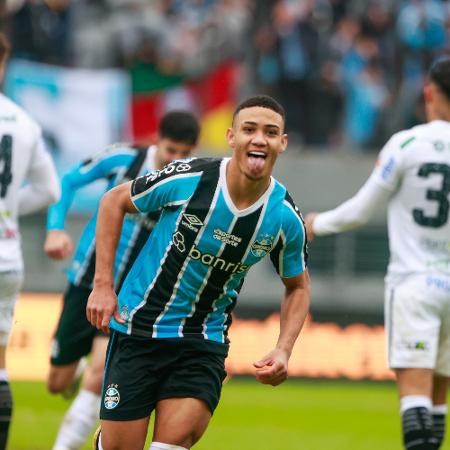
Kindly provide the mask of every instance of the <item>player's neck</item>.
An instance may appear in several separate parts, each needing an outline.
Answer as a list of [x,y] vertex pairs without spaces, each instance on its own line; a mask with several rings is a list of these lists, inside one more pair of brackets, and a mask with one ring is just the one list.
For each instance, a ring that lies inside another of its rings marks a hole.
[[227,168],[226,175],[226,181],[229,195],[237,209],[242,210],[252,206],[267,190],[270,184],[270,176],[255,180],[251,179],[241,171],[230,161]]
[[435,120],[450,121],[450,106],[448,102],[438,102],[436,101],[433,105],[428,107],[426,111],[427,115],[427,120],[430,122]]

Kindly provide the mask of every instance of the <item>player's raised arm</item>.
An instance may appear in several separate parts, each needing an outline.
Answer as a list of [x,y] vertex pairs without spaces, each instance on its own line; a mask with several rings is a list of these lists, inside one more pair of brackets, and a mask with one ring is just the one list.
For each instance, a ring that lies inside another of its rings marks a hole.
[[306,271],[301,274],[290,278],[282,278],[285,288],[284,298],[281,306],[280,319],[280,334],[275,348],[269,353],[255,363],[257,380],[264,384],[270,384],[275,386],[283,382],[287,378],[288,368],[288,362],[291,355],[294,344],[302,328],[309,309],[310,301],[310,281],[308,272]]
[[117,298],[114,288],[114,265],[116,250],[122,228],[124,217],[126,213],[136,213],[137,211],[131,199],[130,190],[132,181],[120,185],[109,191],[104,195],[100,204],[96,229],[96,266],[93,290],[89,298],[86,311],[87,317],[91,324],[102,330],[107,331],[110,318],[114,314],[115,318],[119,323],[123,323],[123,320],[118,313],[117,306]]

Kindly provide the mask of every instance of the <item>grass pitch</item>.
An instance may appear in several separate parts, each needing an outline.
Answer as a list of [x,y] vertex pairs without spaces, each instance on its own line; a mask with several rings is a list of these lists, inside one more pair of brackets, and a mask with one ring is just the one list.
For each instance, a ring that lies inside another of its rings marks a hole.
[[[198,450],[243,450],[247,449],[272,450],[401,450],[401,443],[397,395],[394,383],[372,383],[368,382],[291,380],[276,388],[261,385],[252,379],[234,378],[224,386],[221,402],[204,437],[194,448]],[[60,422],[70,403],[57,396],[48,394],[43,383],[12,382],[15,399],[14,421],[11,430],[9,450],[50,450]],[[450,450],[450,444],[448,439],[442,450]],[[92,448],[90,442],[82,448],[87,450]]]

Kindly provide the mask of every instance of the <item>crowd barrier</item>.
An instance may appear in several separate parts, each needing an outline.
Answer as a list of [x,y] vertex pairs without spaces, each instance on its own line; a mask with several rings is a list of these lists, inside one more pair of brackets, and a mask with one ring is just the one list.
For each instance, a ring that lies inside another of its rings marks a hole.
[[[293,377],[365,379],[380,380],[392,379],[394,374],[386,367],[385,347],[385,335],[383,327],[355,324],[344,327],[331,323],[316,323],[309,318],[295,347],[290,360],[289,375]],[[53,334],[62,305],[61,301],[62,295],[54,294],[37,294],[23,293],[16,307],[14,326],[7,355],[8,369],[12,380],[45,380],[48,371],[50,347]],[[250,375],[254,373],[253,362],[258,360],[271,350],[276,342],[279,330],[279,315],[273,315],[262,321],[235,318],[230,330],[231,347],[227,363],[228,375]]]

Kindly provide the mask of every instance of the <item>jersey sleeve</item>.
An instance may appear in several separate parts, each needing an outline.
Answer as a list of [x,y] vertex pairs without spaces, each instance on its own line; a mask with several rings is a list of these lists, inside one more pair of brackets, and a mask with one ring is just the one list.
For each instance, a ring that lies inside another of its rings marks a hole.
[[156,170],[138,178],[133,181],[131,187],[131,200],[139,212],[144,213],[157,211],[167,206],[184,204],[191,197],[197,186],[202,173],[196,166],[195,160],[184,160],[174,161],[166,166],[161,170]]
[[24,215],[33,213],[41,209],[58,200],[60,196],[60,185],[58,176],[52,158],[46,149],[40,131],[36,140],[26,177],[27,183],[19,189],[19,215]]
[[271,260],[278,274],[283,278],[288,278],[296,276],[306,271],[308,254],[306,231],[302,215],[288,193],[283,204],[283,209],[282,226],[276,243],[270,254]]
[[317,215],[313,223],[313,233],[320,236],[337,233],[357,228],[367,223],[376,211],[384,207],[393,193],[399,188],[403,175],[403,157],[405,153],[405,149],[414,139],[409,131],[395,134],[386,144],[381,151],[371,175],[355,195],[335,208]]
[[411,134],[411,132],[400,132],[391,137],[380,152],[374,168],[371,175],[372,180],[377,183],[392,193],[396,191],[401,181],[403,173],[403,157],[407,151],[406,148],[416,139]]
[[112,148],[80,163],[64,174],[61,180],[61,197],[58,203],[54,204],[49,208],[47,220],[47,230],[64,229],[65,219],[76,191],[80,188],[100,179],[107,179],[125,171],[134,160],[136,156],[136,150],[122,147],[123,148]]

